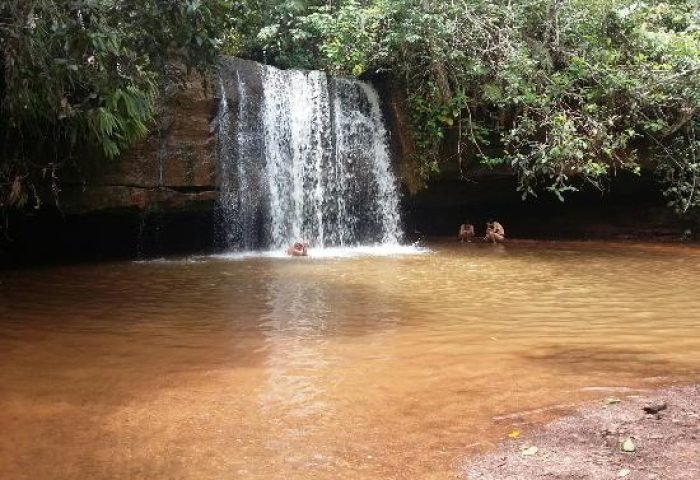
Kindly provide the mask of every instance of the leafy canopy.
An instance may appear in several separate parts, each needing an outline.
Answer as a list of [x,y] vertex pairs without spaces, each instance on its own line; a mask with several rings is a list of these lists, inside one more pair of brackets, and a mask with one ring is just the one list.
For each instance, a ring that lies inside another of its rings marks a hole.
[[215,64],[221,50],[283,67],[318,68],[337,74],[360,75],[379,72],[392,78],[405,93],[418,173],[425,178],[441,170],[445,143],[454,142],[458,164],[508,165],[516,174],[524,197],[547,189],[559,197],[585,182],[605,190],[607,179],[618,170],[638,171],[642,167],[657,169],[671,204],[681,213],[700,205],[700,11],[695,0],[173,0],[142,2],[135,0],[6,0],[0,7],[0,134],[2,141],[0,172],[0,205],[20,205],[38,197],[35,186],[47,183],[58,189],[55,178],[60,167],[95,147],[112,158],[146,133],[155,113],[156,98],[175,78],[174,64],[203,69]]
[[700,11],[695,0],[456,0],[443,2],[422,0],[343,0],[330,2],[266,1],[265,13],[256,15],[237,48],[247,56],[285,67],[321,68],[340,75],[382,71],[400,83],[406,95],[418,167],[424,178],[439,171],[445,139],[457,137],[456,155],[461,168],[463,161],[510,166],[518,176],[520,189],[525,197],[546,188],[559,197],[586,182],[605,190],[607,178],[617,170],[639,171],[641,166],[658,168],[671,202],[681,213],[700,203],[698,150],[700,102]]

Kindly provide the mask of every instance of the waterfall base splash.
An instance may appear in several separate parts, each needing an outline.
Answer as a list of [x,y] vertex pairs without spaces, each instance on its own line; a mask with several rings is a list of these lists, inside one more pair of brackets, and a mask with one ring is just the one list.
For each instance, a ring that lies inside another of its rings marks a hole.
[[201,258],[217,258],[229,260],[244,260],[253,258],[290,259],[298,259],[299,261],[319,259],[335,259],[365,257],[388,257],[412,255],[421,255],[433,252],[429,248],[395,244],[389,244],[385,245],[366,246],[346,247],[329,247],[310,250],[308,256],[304,257],[291,257],[283,250],[237,251],[229,252]]

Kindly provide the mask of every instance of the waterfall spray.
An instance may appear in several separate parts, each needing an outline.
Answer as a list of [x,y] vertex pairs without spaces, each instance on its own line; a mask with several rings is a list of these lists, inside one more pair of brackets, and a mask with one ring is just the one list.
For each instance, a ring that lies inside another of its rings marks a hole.
[[256,248],[281,248],[298,239],[306,239],[315,247],[398,243],[401,237],[397,186],[391,163],[387,131],[383,121],[379,98],[372,86],[355,79],[330,77],[318,71],[285,71],[265,66],[257,66],[262,90],[255,99],[251,98],[249,87],[236,70],[230,73],[235,87],[229,94],[236,102],[230,106],[223,80],[218,129],[221,184],[220,209],[224,247],[248,250]]

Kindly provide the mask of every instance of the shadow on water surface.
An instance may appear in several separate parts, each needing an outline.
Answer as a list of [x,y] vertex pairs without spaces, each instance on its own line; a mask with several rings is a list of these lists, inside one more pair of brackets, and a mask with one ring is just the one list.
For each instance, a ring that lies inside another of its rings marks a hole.
[[631,377],[640,378],[672,376],[688,374],[692,369],[691,365],[683,362],[664,359],[659,352],[637,348],[604,346],[592,344],[584,346],[567,344],[540,346],[531,351],[520,354],[522,359],[548,369],[554,369],[577,374],[583,372],[595,374],[620,374]]

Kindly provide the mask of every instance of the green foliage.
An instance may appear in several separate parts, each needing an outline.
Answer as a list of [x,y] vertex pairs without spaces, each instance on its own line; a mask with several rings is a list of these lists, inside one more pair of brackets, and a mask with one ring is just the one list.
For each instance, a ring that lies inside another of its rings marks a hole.
[[[422,0],[349,0],[320,3],[267,0],[270,12],[255,25],[260,28],[242,48],[243,53],[285,67],[321,68],[337,74],[386,73],[400,83],[406,94],[411,128],[423,175],[439,172],[445,140],[457,137],[457,156],[461,162],[476,159],[487,165],[507,165],[515,171],[524,197],[547,189],[562,199],[565,192],[578,189],[585,182],[604,190],[608,177],[619,170],[638,172],[642,166],[657,165],[667,186],[674,205],[682,212],[695,205],[694,172],[694,134],[700,109],[700,11],[695,0],[459,0],[451,2],[429,2]],[[682,192],[682,200],[672,192]]]
[[284,68],[314,68],[318,54],[315,32],[305,27],[304,23],[309,12],[324,5],[324,1],[304,0],[233,0],[237,14],[233,20],[232,34],[228,36],[224,48],[224,52],[233,55],[243,54],[253,59],[266,63],[271,63]]
[[41,195],[36,191],[48,184],[57,192],[58,169],[87,149],[101,150],[106,157],[114,157],[138,139],[146,135],[154,115],[157,96],[167,83],[176,79],[174,65],[202,70],[216,63],[219,37],[229,30],[230,1],[226,0],[200,0],[144,2],[135,0],[76,0],[56,2],[51,0],[6,0],[0,7],[0,134],[3,149],[0,153],[0,206],[21,205],[30,201],[37,206]]
[[[700,14],[696,0],[461,0],[446,2],[418,0],[198,0],[145,2],[134,0],[8,0],[0,6],[0,134],[3,138],[0,171],[0,205],[19,204],[38,197],[35,186],[47,183],[57,189],[56,171],[90,146],[112,158],[148,132],[158,95],[177,74],[172,64],[203,69],[214,64],[221,50],[283,67],[320,68],[339,75],[377,73],[389,76],[403,89],[420,172],[427,177],[439,171],[445,161],[509,166],[516,173],[523,196],[549,191],[560,197],[586,183],[605,190],[607,179],[618,170],[639,171],[641,167],[656,167],[671,203],[681,213],[698,205],[697,167],[697,134],[700,111]],[[444,155],[446,145],[456,144],[455,155]]]
[[681,214],[685,214],[692,208],[700,207],[700,120],[696,119],[684,126],[685,132],[672,138],[668,145],[658,145],[659,154],[663,159],[658,165],[658,170],[668,187],[665,193],[669,200],[669,205]]

